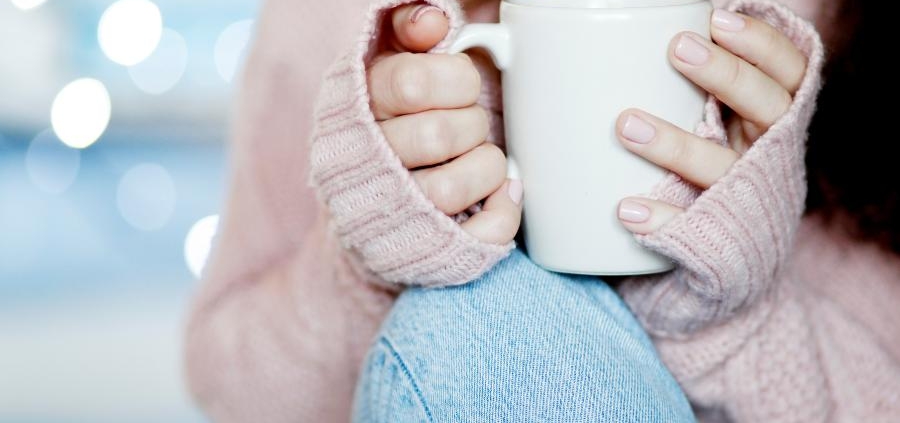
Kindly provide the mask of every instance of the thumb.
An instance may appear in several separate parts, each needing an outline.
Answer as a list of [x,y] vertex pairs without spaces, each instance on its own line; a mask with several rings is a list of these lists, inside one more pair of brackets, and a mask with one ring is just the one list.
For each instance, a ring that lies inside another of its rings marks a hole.
[[392,23],[395,41],[395,46],[399,51],[422,52],[430,50],[446,37],[449,31],[449,19],[441,9],[428,4],[411,4],[394,9],[392,16]]

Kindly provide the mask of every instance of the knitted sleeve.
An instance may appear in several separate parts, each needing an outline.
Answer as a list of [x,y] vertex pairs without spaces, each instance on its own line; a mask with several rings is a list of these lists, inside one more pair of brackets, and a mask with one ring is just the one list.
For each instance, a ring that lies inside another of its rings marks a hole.
[[[361,38],[347,55],[333,66],[326,76],[316,109],[316,122],[311,149],[311,181],[330,212],[332,229],[361,268],[371,272],[386,282],[432,286],[461,284],[475,279],[508,254],[514,245],[496,245],[483,243],[462,230],[456,219],[442,213],[425,196],[387,142],[371,111],[365,71],[380,31],[385,12],[413,0],[375,0],[371,6]],[[446,12],[451,22],[450,40],[463,23],[460,5],[454,0],[428,0]],[[435,52],[444,51],[447,41],[436,47]]]
[[[771,288],[788,256],[805,206],[806,184],[804,157],[807,131],[820,87],[820,75],[823,62],[823,46],[813,26],[774,1],[764,0],[742,0],[731,3],[730,8],[764,20],[785,33],[808,58],[808,70],[788,112],[753,145],[724,178],[702,193],[673,175],[656,188],[655,197],[680,206],[685,206],[687,210],[655,233],[638,238],[643,245],[673,259],[679,265],[675,271],[659,276],[633,279],[622,285],[622,294],[649,332],[656,337],[681,337],[732,318],[746,308],[754,306]],[[718,105],[712,100],[708,105],[706,122],[698,128],[701,135],[725,142],[725,134]]]

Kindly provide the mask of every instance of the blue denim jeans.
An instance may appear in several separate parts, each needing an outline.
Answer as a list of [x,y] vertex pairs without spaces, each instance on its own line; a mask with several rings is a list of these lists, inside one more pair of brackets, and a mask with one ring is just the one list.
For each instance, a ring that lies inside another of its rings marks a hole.
[[686,422],[695,420],[683,392],[658,358],[650,341],[616,292],[596,278],[571,276],[551,273],[536,266],[518,250],[488,274],[470,285],[444,289],[411,289],[402,294],[382,328],[366,360],[356,392],[353,421],[361,423],[461,422]]

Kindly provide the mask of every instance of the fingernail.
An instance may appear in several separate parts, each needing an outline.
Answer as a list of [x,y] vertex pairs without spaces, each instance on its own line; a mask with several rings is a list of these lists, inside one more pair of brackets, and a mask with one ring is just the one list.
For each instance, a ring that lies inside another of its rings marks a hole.
[[688,35],[682,35],[675,49],[675,54],[677,58],[691,65],[698,66],[705,64],[708,60],[710,56],[710,50],[692,37]]
[[742,31],[746,25],[745,19],[739,15],[723,9],[717,9],[713,13],[712,20],[713,25],[721,29],[732,32]]
[[438,12],[444,14],[443,10],[439,8],[432,5],[424,4],[417,7],[413,12],[410,17],[410,23],[414,24],[418,22],[425,14],[432,12]]
[[522,181],[517,179],[510,179],[507,190],[510,198],[516,205],[520,205],[522,201],[524,193],[524,187]]
[[630,141],[641,144],[648,144],[653,140],[656,134],[656,130],[655,127],[634,115],[629,115],[624,124],[622,130],[622,135]]
[[644,205],[632,200],[623,200],[620,204],[618,216],[623,221],[633,223],[646,223],[650,218],[650,209]]

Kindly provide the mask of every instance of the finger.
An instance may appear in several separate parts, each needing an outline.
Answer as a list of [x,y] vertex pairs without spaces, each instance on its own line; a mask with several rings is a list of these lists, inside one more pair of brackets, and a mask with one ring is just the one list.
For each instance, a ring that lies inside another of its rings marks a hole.
[[502,245],[511,242],[515,237],[521,224],[523,191],[523,186],[521,180],[509,180],[486,200],[482,211],[476,214],[461,225],[464,230],[483,242],[493,244]]
[[740,157],[737,152],[683,130],[672,124],[640,110],[630,109],[623,113],[616,123],[617,133],[621,143],[630,151],[654,163],[679,175],[686,180],[702,188],[707,188],[723,177]]
[[452,215],[461,212],[495,192],[505,182],[506,164],[506,158],[500,149],[494,145],[485,143],[460,157],[442,166],[413,172],[414,178],[426,196],[434,203],[437,208],[448,215]]
[[370,92],[372,110],[377,120],[384,120],[403,115],[421,112],[434,109],[453,109],[471,106],[476,103],[481,90],[481,80],[478,72],[470,58],[466,55],[423,54],[401,53],[386,58],[374,64],[368,75],[368,85]]
[[433,48],[446,37],[449,31],[449,20],[447,16],[440,8],[427,4],[413,4],[400,7],[392,12],[392,25],[396,42],[395,46],[400,51],[424,52]]
[[410,169],[442,163],[466,153],[484,142],[487,138],[489,131],[489,122],[487,112],[479,106],[472,106],[465,109],[435,110],[399,117],[382,122],[381,127],[390,145],[397,154],[406,168]]
[[773,125],[789,108],[792,102],[792,97],[785,88],[753,65],[694,33],[682,33],[675,37],[670,48],[670,60],[679,71],[702,88],[714,95],[743,118],[756,126],[759,132],[763,132]]
[[632,197],[624,199],[619,205],[618,216],[621,223],[631,232],[641,235],[648,235],[658,230],[677,216],[685,211],[684,210],[671,204],[644,198]]
[[803,80],[807,66],[807,58],[788,37],[767,23],[745,15],[734,13],[718,8],[712,15],[712,38],[719,45],[758,68],[777,82],[791,94],[795,94]]

